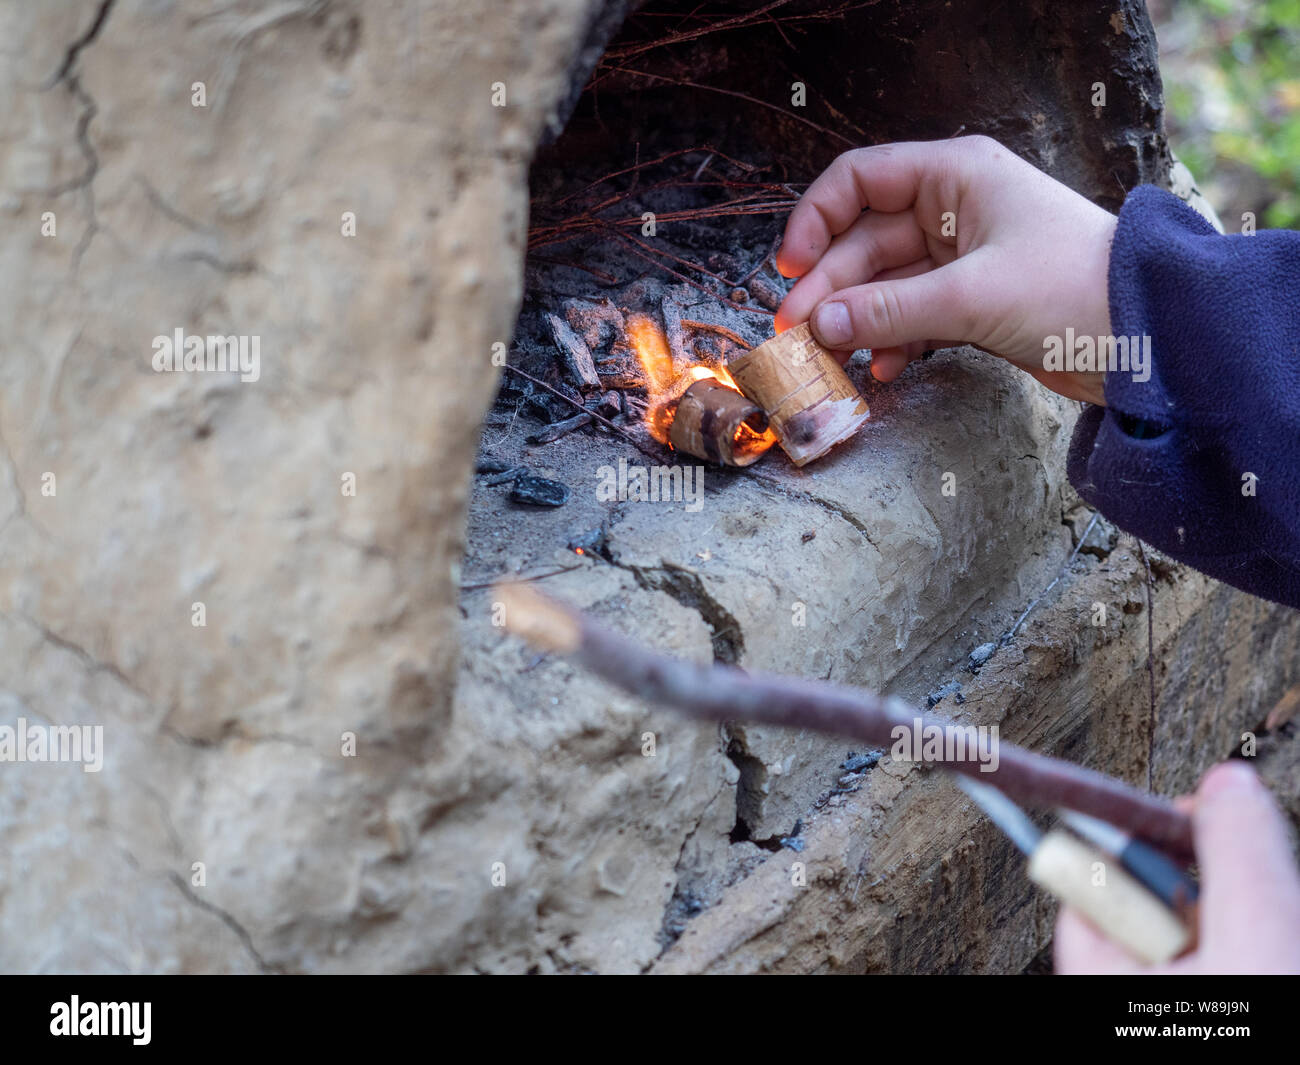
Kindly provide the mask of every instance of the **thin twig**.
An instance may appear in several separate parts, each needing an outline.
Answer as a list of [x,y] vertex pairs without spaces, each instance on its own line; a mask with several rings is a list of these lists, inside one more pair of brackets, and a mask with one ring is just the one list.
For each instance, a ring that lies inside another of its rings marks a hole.
[[500,584],[502,580],[507,579],[519,583],[526,583],[542,580],[581,568],[581,563],[573,566],[563,567],[550,571],[529,576],[506,575],[484,581],[462,584],[458,587],[460,591],[473,591],[492,587]]
[[681,319],[681,326],[713,333],[723,337],[743,348],[748,349],[750,346],[746,341],[733,331],[722,326],[711,323],[687,319]]
[[767,263],[779,246],[779,237],[772,245],[767,252],[757,264],[735,287],[746,287],[753,278],[765,267]]
[[1148,651],[1146,667],[1149,680],[1149,739],[1147,773],[1147,791],[1151,791],[1153,787],[1154,748],[1156,727],[1156,701],[1154,667],[1153,580],[1152,571],[1140,538],[1135,537],[1145,574],[1147,609]]
[[[773,24],[788,45],[794,47],[781,27],[782,23],[790,25],[801,22],[828,21],[840,18],[852,11],[874,6],[880,0],[867,0],[854,4],[846,2],[834,9],[773,17],[772,11],[787,4],[791,0],[775,0],[763,7],[726,19],[708,21],[700,28],[675,32],[659,38],[612,47],[605,57],[627,58],[660,48],[696,39],[703,36],[726,30],[747,28],[759,23]],[[639,12],[637,18],[661,14],[658,12]]]
[[747,163],[727,155],[708,145],[697,146],[668,152],[654,159],[635,163],[630,167],[608,173],[597,179],[581,189],[577,189],[552,202],[553,206],[564,203],[573,198],[587,193],[599,185],[626,174],[638,172],[682,155],[698,152],[705,152],[711,155],[720,157],[748,174],[760,169],[754,165]]
[[725,19],[709,22],[697,29],[672,33],[660,38],[615,47],[610,49],[605,55],[619,58],[629,58],[651,50],[696,39],[703,36],[730,29],[746,26],[760,20],[773,10],[788,4],[792,0],[773,0],[762,8]]
[[[627,195],[620,194],[554,223],[533,225],[529,230],[527,246],[530,254],[538,248],[567,241],[598,228],[612,226],[635,230],[645,225],[641,217],[601,218],[598,213],[623,201]],[[718,204],[673,210],[656,213],[656,224],[740,216],[780,214],[794,209],[798,196],[787,199],[764,199],[760,193],[752,193]],[[664,181],[652,187],[657,189],[681,186],[680,181]],[[749,183],[722,182],[717,184],[730,188],[750,187]],[[770,193],[773,186],[753,185]]]
[[839,133],[772,103],[742,92],[682,79],[621,67],[613,67],[611,69],[623,73],[647,78],[701,91],[709,91],[739,99],[775,111],[820,133],[838,140],[850,148],[860,147],[857,143]]
[[1113,777],[1006,743],[998,743],[996,768],[991,770],[970,752],[971,730],[920,712],[899,699],[817,681],[747,672],[723,665],[705,665],[665,656],[530,588],[503,584],[494,593],[505,606],[505,626],[538,649],[562,654],[633,695],[700,719],[778,725],[847,737],[876,746],[891,747],[898,739],[899,728],[909,737],[918,729],[939,728],[944,740],[940,757],[929,763],[991,783],[1015,800],[1044,807],[1066,807],[1110,822],[1185,858],[1193,855],[1191,819],[1171,802],[1145,793]]
[[602,416],[587,409],[584,405],[514,365],[507,363],[504,367],[586,414],[590,414],[592,418],[624,439],[643,453],[659,462],[662,462],[671,457],[663,453],[657,453],[649,449],[620,427]]
[[1012,640],[1023,623],[1030,613],[1061,579],[1075,560],[1099,518],[1101,512],[1094,512],[1093,516],[1070,555],[1055,577],[1042,593],[1033,599],[1025,609],[1010,630],[1002,636],[998,642],[999,647],[1004,646]]
[[757,308],[748,306],[719,295],[698,282],[665,265],[651,256],[643,252],[621,234],[614,234],[617,238],[627,243],[632,253],[644,259],[653,265],[706,294],[711,298],[741,311],[775,317],[775,312],[762,308]]

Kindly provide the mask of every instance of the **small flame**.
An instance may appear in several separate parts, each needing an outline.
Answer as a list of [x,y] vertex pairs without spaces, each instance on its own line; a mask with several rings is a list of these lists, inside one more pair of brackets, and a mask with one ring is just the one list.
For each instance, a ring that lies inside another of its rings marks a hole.
[[677,377],[670,349],[662,330],[653,320],[644,315],[631,315],[628,320],[628,338],[647,376],[648,388],[652,399],[671,389]]
[[[654,319],[641,314],[628,314],[627,318],[627,341],[635,353],[645,373],[648,399],[645,421],[650,434],[661,443],[669,444],[671,428],[681,394],[694,383],[710,377],[735,392],[741,391],[733,377],[724,366],[700,363],[690,366],[678,374],[665,334]],[[772,429],[758,430],[746,422],[740,425],[735,433],[734,448],[736,456],[762,454],[777,441]]]
[[737,383],[727,369],[721,366],[715,367],[704,365],[696,365],[689,368],[687,372],[693,382],[708,378],[716,379],[720,384],[737,392],[741,391]]
[[[646,425],[654,438],[666,445],[669,441],[669,432],[680,396],[693,382],[712,377],[733,391],[740,391],[733,377],[724,367],[699,364],[688,367],[684,373],[678,374],[666,337],[657,323],[648,316],[630,313],[627,317],[627,339],[645,372],[649,402],[646,417]],[[755,444],[763,443],[771,434],[758,434],[745,427],[740,432],[755,437]]]
[[756,454],[760,455],[764,453],[778,441],[775,432],[770,428],[760,431],[752,427],[747,421],[740,424],[734,436],[734,448],[737,456],[744,456]]

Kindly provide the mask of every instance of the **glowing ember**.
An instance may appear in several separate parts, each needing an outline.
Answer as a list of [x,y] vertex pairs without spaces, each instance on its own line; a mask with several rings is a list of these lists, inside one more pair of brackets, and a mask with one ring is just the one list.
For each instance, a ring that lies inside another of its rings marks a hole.
[[738,427],[734,437],[734,445],[735,453],[739,456],[745,456],[764,453],[777,442],[777,438],[773,430],[766,428],[761,432],[753,428],[747,420]]

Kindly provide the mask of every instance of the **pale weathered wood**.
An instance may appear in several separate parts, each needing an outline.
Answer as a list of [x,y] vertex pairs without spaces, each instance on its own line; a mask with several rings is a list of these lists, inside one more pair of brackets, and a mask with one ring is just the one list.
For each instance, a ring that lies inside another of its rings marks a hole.
[[[1161,902],[1114,861],[1065,832],[1053,831],[1045,836],[1029,860],[1028,874],[1032,880],[1081,913],[1097,928],[1140,960],[1149,964],[1162,964],[1181,954],[1191,943],[1192,932]],[[1096,865],[1104,862],[1104,879],[1098,881]]]
[[553,338],[571,374],[577,383],[585,387],[600,387],[601,382],[596,370],[588,345],[565,320],[549,312],[546,317]]

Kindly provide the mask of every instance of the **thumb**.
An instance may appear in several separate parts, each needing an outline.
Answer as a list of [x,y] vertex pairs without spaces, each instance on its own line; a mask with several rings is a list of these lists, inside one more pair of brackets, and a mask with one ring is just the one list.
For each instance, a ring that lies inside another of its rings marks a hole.
[[1202,868],[1201,928],[1204,946],[1217,957],[1250,959],[1254,971],[1294,971],[1297,961],[1296,941],[1300,940],[1300,878],[1293,864],[1288,828],[1274,800],[1248,765],[1236,760],[1212,768],[1198,789],[1193,817],[1197,855]]
[[946,337],[958,342],[979,343],[988,326],[980,320],[980,301],[975,295],[981,282],[981,265],[978,252],[917,276],[869,283],[831,293],[815,310],[809,322],[820,344],[831,349],[847,349],[899,347],[932,337]]

